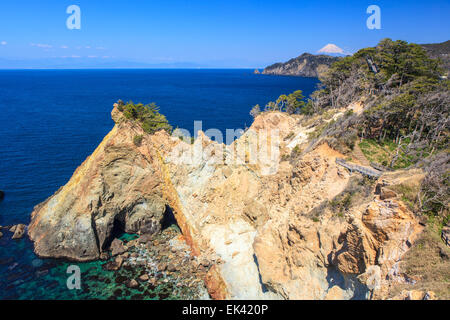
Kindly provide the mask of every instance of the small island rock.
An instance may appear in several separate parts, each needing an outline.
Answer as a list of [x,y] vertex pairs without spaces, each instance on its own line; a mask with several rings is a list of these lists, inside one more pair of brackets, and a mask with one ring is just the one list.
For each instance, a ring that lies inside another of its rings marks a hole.
[[24,236],[26,228],[27,227],[23,224],[19,224],[14,226],[9,230],[12,232],[14,232],[12,239],[20,239]]

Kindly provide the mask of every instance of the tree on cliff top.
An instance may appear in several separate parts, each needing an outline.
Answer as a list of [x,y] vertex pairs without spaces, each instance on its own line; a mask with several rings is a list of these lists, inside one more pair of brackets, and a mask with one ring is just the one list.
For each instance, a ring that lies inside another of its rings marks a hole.
[[266,106],[265,111],[277,111],[286,112],[290,114],[297,114],[305,104],[303,95],[302,90],[298,90],[288,95],[280,95],[278,99],[274,102],[269,102]]
[[124,104],[119,102],[119,110],[123,112],[124,116],[128,119],[138,121],[145,132],[152,134],[163,129],[169,133],[173,130],[168,121],[164,115],[159,112],[160,108],[154,103],[152,103],[145,105],[141,103],[135,104],[131,101]]

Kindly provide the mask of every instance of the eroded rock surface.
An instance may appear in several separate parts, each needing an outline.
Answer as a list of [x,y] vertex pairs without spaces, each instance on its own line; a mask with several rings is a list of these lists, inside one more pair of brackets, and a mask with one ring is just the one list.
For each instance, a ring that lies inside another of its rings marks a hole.
[[[318,299],[383,298],[385,283],[393,280],[392,270],[422,229],[409,210],[392,194],[384,193],[383,200],[374,190],[358,204],[351,207],[345,215],[338,214],[324,205],[343,192],[350,182],[350,172],[336,164],[335,159],[344,157],[325,143],[317,143],[309,148],[307,137],[312,128],[303,127],[299,118],[276,112],[265,113],[257,117],[250,130],[228,147],[211,141],[202,132],[192,145],[162,132],[147,136],[137,125],[125,120],[115,107],[112,114],[116,124],[96,150],[77,170],[68,183],[33,211],[29,232],[38,255],[46,257],[63,257],[81,261],[96,259],[108,249],[117,230],[147,234],[157,233],[166,214],[173,213],[194,255],[207,266],[208,272],[205,279],[210,295],[217,299]],[[276,148],[252,161],[252,147],[262,151],[268,140]],[[133,136],[142,134],[144,138],[139,148],[133,144]],[[306,151],[286,159],[283,155],[290,154],[294,148]],[[224,161],[234,154],[234,161]]]

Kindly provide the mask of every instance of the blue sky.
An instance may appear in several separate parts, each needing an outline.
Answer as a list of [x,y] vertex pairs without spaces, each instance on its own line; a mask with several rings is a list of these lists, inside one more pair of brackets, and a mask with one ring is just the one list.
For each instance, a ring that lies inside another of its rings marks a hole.
[[[199,0],[195,1],[177,0],[130,0],[126,1],[106,0],[16,0],[0,2],[0,59],[11,59],[28,61],[31,66],[39,60],[78,61],[103,61],[118,65],[124,61],[154,64],[192,63],[192,65],[215,67],[263,67],[270,63],[287,60],[304,52],[315,53],[327,44],[335,44],[347,52],[354,52],[362,47],[373,46],[381,39],[387,37],[421,43],[431,43],[449,40],[450,22],[450,1],[415,1],[362,1],[350,0],[346,1],[252,0]],[[381,8],[382,30],[369,30],[366,26],[366,8],[373,3]],[[81,30],[69,30],[66,26],[67,15],[66,8],[74,4],[81,8]]]

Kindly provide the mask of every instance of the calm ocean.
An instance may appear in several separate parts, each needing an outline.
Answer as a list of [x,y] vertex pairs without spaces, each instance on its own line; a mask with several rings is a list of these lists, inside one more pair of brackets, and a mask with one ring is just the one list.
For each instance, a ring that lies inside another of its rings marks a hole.
[[[318,80],[311,78],[254,75],[253,70],[240,69],[236,70],[42,70],[0,71],[0,190],[5,191],[5,199],[0,204],[0,225],[9,225],[19,223],[29,224],[29,217],[33,207],[47,198],[68,181],[74,171],[96,147],[113,126],[110,116],[113,103],[119,99],[147,103],[154,102],[159,105],[173,127],[185,128],[192,131],[194,120],[203,120],[203,129],[216,128],[222,130],[244,128],[251,125],[250,108],[256,104],[265,105],[268,101],[276,99],[280,94],[287,94],[301,88],[306,96],[315,90]],[[37,259],[32,252],[30,240],[11,241],[9,232],[0,239],[0,298],[27,298],[31,299],[62,298],[81,298],[77,296],[58,292],[58,275],[64,272],[65,262]],[[98,272],[98,263],[83,264],[82,272]],[[87,293],[83,298],[89,297],[106,298],[102,296]]]

